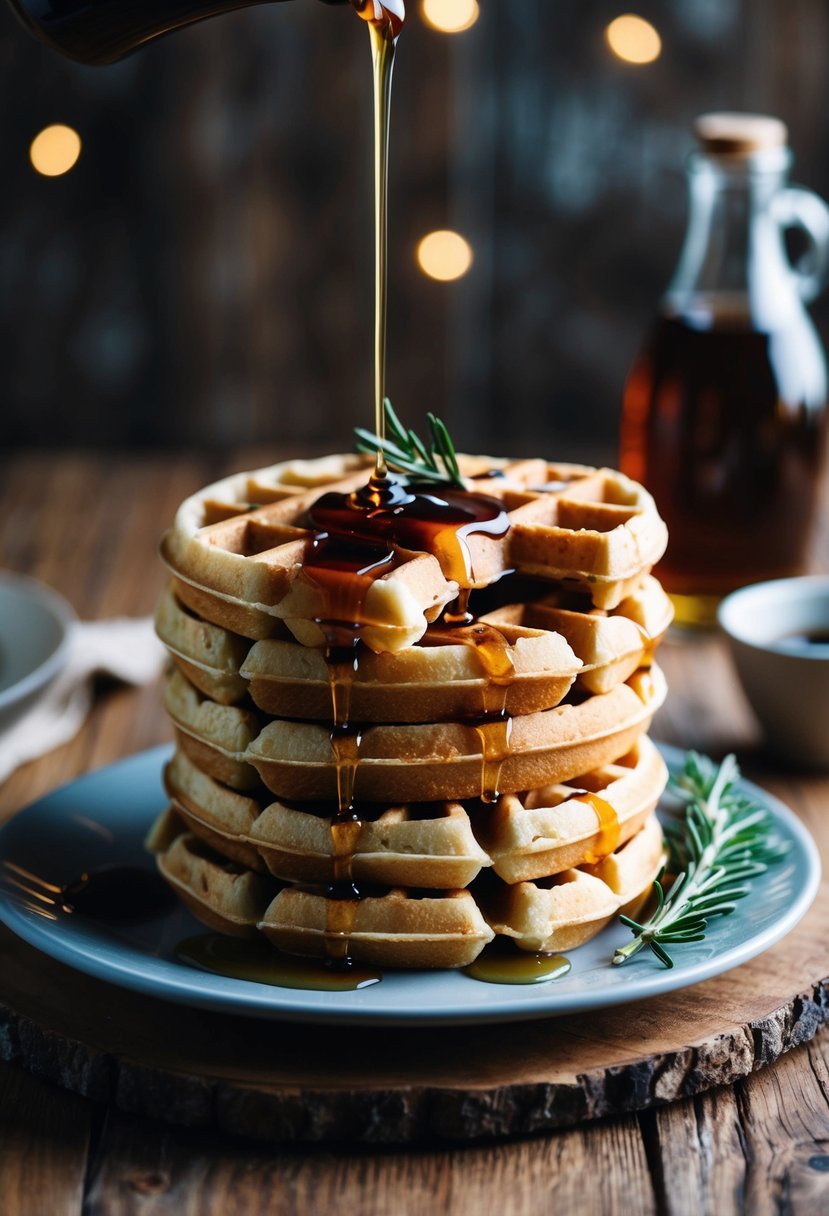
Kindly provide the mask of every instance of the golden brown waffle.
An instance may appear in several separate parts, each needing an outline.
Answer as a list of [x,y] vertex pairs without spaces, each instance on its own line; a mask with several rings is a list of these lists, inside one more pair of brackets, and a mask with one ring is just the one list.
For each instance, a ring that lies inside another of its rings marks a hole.
[[643,664],[650,662],[673,617],[673,605],[655,578],[647,576],[637,588],[611,611],[590,607],[570,593],[558,591],[524,604],[511,604],[481,617],[481,622],[503,628],[506,624],[550,631],[565,638],[581,662],[577,680],[578,686],[592,693],[604,693],[626,679]]
[[[489,788],[503,793],[536,788],[573,777],[623,756],[646,730],[666,694],[665,680],[655,664],[649,672],[642,670],[607,693],[587,696],[577,702],[514,718],[504,731],[503,723],[475,726],[456,722],[368,726],[362,733],[355,787],[356,799],[370,802],[439,801],[480,797]],[[235,706],[221,706],[201,696],[178,671],[169,678],[164,702],[175,724],[180,745],[205,773],[238,789],[251,789],[259,776],[270,791],[287,800],[333,800],[337,795],[337,769],[328,726],[275,718],[257,730],[257,715]]]
[[[352,875],[356,882],[439,890],[466,886],[494,862],[497,874],[509,883],[550,875],[586,863],[618,848],[641,828],[664,789],[668,773],[658,751],[644,736],[631,751],[619,761],[578,777],[571,785],[557,785],[518,795],[503,795],[494,807],[448,802],[381,806],[360,811],[363,817],[349,841]],[[222,785],[203,773],[179,750],[165,770],[165,787],[186,828],[224,856],[261,871],[265,864],[275,877],[292,883],[321,884],[335,879],[332,807],[290,806],[262,794],[253,798]],[[599,796],[600,801],[585,800],[585,793]]]
[[[326,957],[331,939],[347,933],[349,955],[356,961],[374,966],[412,968],[457,968],[470,964],[494,936],[471,894],[465,890],[420,894],[395,889],[379,896],[369,896],[337,910],[337,919],[332,918],[332,902],[323,895],[287,887],[275,897],[258,926],[272,943],[287,952],[316,957]],[[331,928],[332,924],[348,924],[347,930]]]
[[245,761],[246,750],[261,729],[263,720],[251,710],[242,707],[221,705],[200,694],[180,671],[170,673],[165,689],[164,705],[174,724],[177,741],[190,758],[204,771],[217,780],[241,790],[251,790],[260,786],[256,770]]
[[566,870],[550,878],[508,885],[494,878],[479,895],[484,914],[496,933],[513,938],[522,950],[550,952],[574,949],[593,937],[619,912],[626,910],[633,915],[647,897],[664,860],[662,833],[656,815],[651,815],[641,830],[615,853],[594,866]]
[[[271,800],[270,796],[256,799],[220,784],[205,774],[181,751],[177,751],[165,771],[165,785],[172,803],[187,829],[210,845],[214,851],[261,871],[267,867],[275,876],[298,883],[326,883],[334,878],[331,820],[333,809],[294,808]],[[352,874],[357,881],[393,886],[408,886],[444,889],[467,886],[490,860],[475,840],[465,808],[456,803],[381,807],[361,824],[353,842]]]
[[253,870],[264,872],[266,867],[258,850],[248,842],[249,835],[262,810],[263,799],[240,792],[225,784],[221,784],[202,771],[183,750],[177,749],[164,771],[164,784],[173,808],[187,829],[221,855]]
[[646,897],[663,860],[661,829],[652,815],[640,832],[614,854],[595,866],[568,870],[550,879],[508,886],[498,880],[477,881],[472,890],[424,891],[396,888],[369,893],[360,900],[331,899],[322,889],[276,888],[261,877],[217,856],[190,834],[180,835],[158,855],[159,870],[197,917],[218,932],[251,937],[258,927],[280,950],[312,957],[327,957],[332,944],[348,942],[348,953],[355,961],[394,968],[457,968],[471,963],[496,933],[511,937],[521,949],[548,952],[572,949],[590,939],[623,908],[633,913]]
[[[571,595],[557,593],[525,605],[508,604],[468,627],[431,627],[418,644],[396,654],[363,652],[353,680],[349,713],[353,722],[428,722],[504,708],[512,717],[553,707],[566,696],[574,681],[590,692],[606,692],[625,679],[653,653],[671,618],[671,603],[655,579],[647,577],[641,588],[610,613],[587,606]],[[330,674],[321,650],[302,646],[288,636],[256,643],[201,620],[181,603],[169,587],[159,602],[155,627],[179,668],[202,694],[224,705],[240,702],[248,691],[259,709],[271,715],[324,721],[331,713]],[[503,639],[504,650],[496,652],[495,660],[511,672],[508,682],[491,682],[482,648],[493,631]]]
[[251,645],[250,640],[202,620],[177,599],[170,585],[163,593],[157,607],[155,619],[156,632],[170,653],[175,663],[194,686],[211,699],[225,705],[233,704],[245,697],[248,687],[247,682],[240,674],[240,668],[247,657]]
[[164,850],[157,853],[157,863],[161,874],[198,919],[217,932],[233,936],[255,936],[256,928],[276,890],[274,882],[212,852],[193,835],[186,833],[179,836]]
[[[354,723],[413,723],[450,720],[454,717],[490,713],[495,705],[516,716],[554,707],[566,696],[582,666],[564,638],[553,632],[506,623],[498,631],[506,646],[500,658],[514,673],[505,684],[492,683],[474,639],[488,632],[479,624],[438,631],[443,644],[423,644],[434,635],[430,628],[420,643],[395,654],[362,653],[351,687],[349,717]],[[271,640],[255,643],[241,671],[250,682],[250,694],[257,706],[271,715],[316,720],[330,718],[332,705],[329,672],[322,652],[292,642]]]
[[[322,636],[315,622],[328,616],[327,598],[313,581],[302,577],[303,561],[313,534],[306,528],[307,513],[324,488],[346,493],[363,486],[371,463],[352,457],[327,458],[322,462],[289,462],[216,482],[184,502],[162,544],[162,555],[175,577],[178,596],[204,619],[256,640],[273,635],[275,620],[284,620],[303,644],[320,644]],[[612,608],[632,592],[665,550],[666,530],[648,493],[618,472],[535,460],[515,462],[461,456],[461,469],[471,488],[499,500],[511,523],[504,537],[476,534],[468,537],[468,586],[488,586],[509,570],[535,575],[587,591],[597,607]],[[372,582],[358,611],[362,640],[375,651],[396,651],[413,644],[457,593],[459,584],[443,574],[437,557],[399,549],[393,568]]]
[[[351,840],[350,872],[357,883],[441,890],[466,887],[491,861],[475,839],[468,814],[459,803],[423,803],[384,808],[376,815],[361,821]],[[275,877],[302,884],[331,882],[335,866],[330,816],[314,814],[276,802],[265,809],[248,836]]]
[[479,812],[474,819],[475,837],[493,860],[495,873],[509,884],[553,875],[616,851],[638,832],[655,807],[667,783],[668,772],[663,760],[647,736],[642,736],[627,756],[577,777],[568,784],[557,784],[518,794],[503,795],[495,806]]
[[[647,728],[666,691],[663,676],[655,667],[651,681],[621,684],[607,694],[513,719],[506,748],[500,722],[492,730],[456,723],[369,727],[363,732],[354,795],[364,801],[431,801],[481,797],[489,788],[508,793],[564,780],[616,758],[628,751]],[[287,799],[333,799],[336,795],[336,771],[328,729],[315,725],[277,720],[268,723],[244,753],[271,791]]]

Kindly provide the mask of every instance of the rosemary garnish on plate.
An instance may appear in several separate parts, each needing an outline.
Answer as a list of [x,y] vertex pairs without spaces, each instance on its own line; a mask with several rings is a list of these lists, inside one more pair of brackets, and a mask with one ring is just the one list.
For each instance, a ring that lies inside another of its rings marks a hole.
[[363,428],[355,428],[357,452],[375,455],[381,450],[388,466],[396,471],[406,474],[410,480],[451,485],[461,489],[465,488],[460,472],[453,442],[443,421],[431,413],[426,414],[432,438],[428,446],[410,429],[405,428],[396,415],[388,398],[384,398],[384,410],[386,437],[381,440],[376,434]]
[[728,755],[719,766],[694,752],[688,752],[683,771],[671,780],[672,789],[685,803],[683,820],[664,827],[669,850],[668,870],[676,876],[665,890],[662,871],[653,885],[658,906],[644,924],[622,914],[620,919],[635,935],[630,943],[617,949],[612,960],[615,965],[623,964],[646,945],[668,969],[674,962],[665,947],[703,939],[710,919],[733,912],[737,901],[750,893],[750,881],[786,855],[789,845],[770,839],[772,820],[767,809],[735,786],[740,776],[735,756]]

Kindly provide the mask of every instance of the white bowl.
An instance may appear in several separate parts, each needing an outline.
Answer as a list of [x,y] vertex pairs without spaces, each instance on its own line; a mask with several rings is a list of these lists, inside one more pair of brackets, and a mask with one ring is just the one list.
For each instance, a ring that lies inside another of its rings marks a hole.
[[33,579],[8,572],[0,572],[0,728],[4,727],[30,704],[50,680],[54,678],[66,663],[76,616],[69,603],[54,591]]
[[[817,576],[783,579],[749,586],[728,596],[719,607],[718,620],[729,640],[733,658],[746,695],[763,727],[770,749],[787,759],[809,767],[829,768],[829,576]],[[827,640],[808,642],[806,637],[817,633]]]

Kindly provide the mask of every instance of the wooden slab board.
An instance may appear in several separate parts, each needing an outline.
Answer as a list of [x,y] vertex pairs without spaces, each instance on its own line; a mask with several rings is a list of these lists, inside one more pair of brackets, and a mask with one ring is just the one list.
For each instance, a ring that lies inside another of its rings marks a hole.
[[2,928],[0,934],[0,1057],[85,1096],[133,1112],[181,1124],[218,1129],[271,1142],[403,1143],[436,1138],[456,1140],[543,1132],[603,1116],[638,1110],[737,1080],[813,1036],[829,1014],[829,885],[824,884],[810,913],[792,934],[768,953],[723,976],[678,993],[596,1013],[507,1025],[428,1029],[325,1028],[241,1019],[169,1004],[86,977],[38,953]]

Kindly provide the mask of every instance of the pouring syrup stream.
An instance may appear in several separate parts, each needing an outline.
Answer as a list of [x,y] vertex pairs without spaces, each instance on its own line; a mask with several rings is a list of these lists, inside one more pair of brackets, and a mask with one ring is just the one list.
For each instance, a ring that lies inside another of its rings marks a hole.
[[[332,701],[332,728],[330,736],[337,777],[337,812],[331,823],[333,879],[328,891],[325,942],[327,962],[333,967],[347,970],[351,964],[348,949],[360,895],[352,877],[352,861],[362,823],[354,804],[354,786],[359,760],[361,733],[350,720],[351,686],[358,660],[359,626],[338,625],[333,621],[320,622],[326,637],[326,657]],[[352,0],[358,15],[368,23],[373,67],[374,115],[375,300],[374,361],[375,432],[382,441],[386,432],[384,403],[387,337],[388,255],[388,155],[391,94],[395,47],[405,17],[403,0]],[[368,485],[356,494],[352,506],[361,511],[388,506],[400,496],[400,489],[391,481],[381,447]],[[361,550],[359,543],[343,542],[343,534],[335,529],[333,536],[320,532],[315,542],[319,567],[316,575],[330,574],[329,566],[341,566],[345,550]],[[392,551],[381,543],[370,565],[385,566],[394,560]],[[367,582],[365,573],[355,581],[352,570],[349,596],[363,599]],[[355,619],[358,613],[345,611],[331,613],[334,618]],[[354,552],[345,553],[354,565]]]
[[[374,330],[374,383],[375,433],[381,441],[385,438],[385,414],[384,407],[387,339],[388,259],[388,156],[392,78],[397,39],[403,27],[405,12],[403,0],[353,0],[358,15],[368,23],[373,67],[374,111],[374,198],[375,220],[375,307]],[[390,479],[382,448],[378,448],[370,486],[380,498]]]

